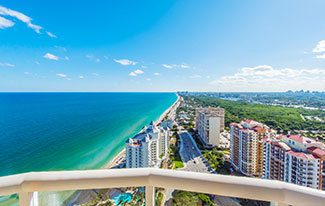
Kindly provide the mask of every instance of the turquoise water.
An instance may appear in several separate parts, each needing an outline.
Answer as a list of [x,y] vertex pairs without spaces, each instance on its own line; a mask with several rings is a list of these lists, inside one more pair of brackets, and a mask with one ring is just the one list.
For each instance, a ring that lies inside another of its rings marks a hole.
[[156,120],[177,98],[174,93],[0,93],[0,176],[8,175],[32,171],[64,170],[79,169],[89,169],[100,168],[123,148],[125,140],[138,132],[141,128],[152,120]]
[[130,193],[124,193],[119,195],[114,198],[113,199],[114,203],[118,206],[124,205],[126,203],[130,203],[132,199],[133,195]]

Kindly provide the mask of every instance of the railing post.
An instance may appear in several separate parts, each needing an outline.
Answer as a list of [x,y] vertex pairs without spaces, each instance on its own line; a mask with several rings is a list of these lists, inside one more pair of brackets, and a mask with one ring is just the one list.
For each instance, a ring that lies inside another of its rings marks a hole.
[[289,205],[285,203],[275,202],[271,202],[270,206],[287,206]]
[[32,202],[32,193],[28,192],[20,192],[19,195],[19,206],[31,206]]
[[146,204],[144,205],[149,206],[154,206],[155,202],[155,190],[153,186],[146,186],[145,189],[145,194]]
[[19,206],[38,206],[38,192],[20,192],[19,195]]

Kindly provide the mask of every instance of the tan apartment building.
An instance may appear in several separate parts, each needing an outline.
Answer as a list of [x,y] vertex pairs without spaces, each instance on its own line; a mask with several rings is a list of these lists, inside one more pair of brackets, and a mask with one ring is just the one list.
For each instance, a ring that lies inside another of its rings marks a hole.
[[220,133],[224,131],[224,116],[225,112],[223,108],[218,108],[211,107],[207,108],[200,108],[196,109],[196,122],[195,126],[200,138],[204,143],[205,145],[214,146],[220,146]]
[[231,152],[230,159],[233,166],[242,173],[249,176],[261,177],[263,172],[263,139],[269,138],[275,136],[275,131],[270,129],[269,127],[261,123],[257,122],[253,120],[246,120],[239,123],[234,123],[230,124],[230,146]]

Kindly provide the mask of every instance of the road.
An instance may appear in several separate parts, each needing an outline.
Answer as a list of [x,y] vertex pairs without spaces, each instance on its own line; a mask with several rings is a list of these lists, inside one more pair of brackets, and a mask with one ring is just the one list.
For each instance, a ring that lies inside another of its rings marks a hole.
[[179,170],[191,171],[206,173],[215,173],[215,171],[210,167],[208,163],[202,155],[201,151],[200,150],[197,146],[193,138],[190,133],[184,130],[178,133],[179,136],[181,141],[180,150],[180,155],[182,159],[182,160],[185,164],[185,167]]
[[[178,133],[181,141],[180,149],[180,153],[182,160],[185,164],[185,167],[180,169],[180,170],[206,173],[216,173],[210,166],[209,164],[202,155],[201,151],[200,150],[194,140],[191,134],[185,130],[183,130]],[[212,199],[217,205],[232,206],[241,206],[235,198],[227,197],[216,195],[214,195]],[[170,195],[173,190],[169,190],[170,194]]]

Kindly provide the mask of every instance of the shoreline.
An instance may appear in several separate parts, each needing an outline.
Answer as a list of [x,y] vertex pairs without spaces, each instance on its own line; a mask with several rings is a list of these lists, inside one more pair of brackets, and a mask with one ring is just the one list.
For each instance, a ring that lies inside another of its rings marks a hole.
[[[126,152],[124,147],[118,154],[113,157],[113,159],[104,164],[104,166],[100,168],[102,169],[112,169],[120,165],[125,159],[125,156]],[[177,98],[173,104],[163,112],[155,123],[157,125],[159,125],[169,114],[177,109],[181,101],[181,97],[176,93]]]
[[[110,160],[105,163],[100,169],[118,169],[123,162],[125,162],[126,150],[124,146],[111,160]],[[176,110],[180,104],[182,100],[180,96],[176,93],[177,97],[177,98],[173,104],[163,112],[155,122],[156,124],[154,125],[159,125],[168,115]],[[75,193],[69,197],[66,201],[70,203],[72,202],[75,203],[79,202],[83,202],[89,198],[88,192],[80,190],[75,192],[73,192]],[[108,189],[109,192],[112,189]]]

